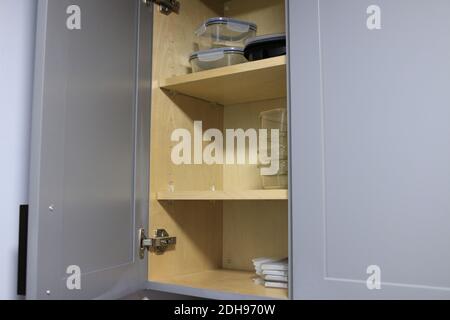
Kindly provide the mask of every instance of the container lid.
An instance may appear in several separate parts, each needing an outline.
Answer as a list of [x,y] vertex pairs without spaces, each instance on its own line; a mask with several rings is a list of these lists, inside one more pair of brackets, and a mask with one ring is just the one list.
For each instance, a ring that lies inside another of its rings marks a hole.
[[287,109],[283,108],[282,108],[271,110],[264,112],[263,111],[260,115],[260,119],[262,119],[266,121],[276,122],[278,123],[287,124],[288,120],[287,119]]
[[221,59],[226,54],[231,54],[231,53],[244,55],[244,50],[243,48],[233,47],[223,47],[221,48],[216,48],[207,50],[199,51],[192,53],[189,60],[191,61],[192,60],[198,58],[203,61],[213,61]]
[[284,33],[279,33],[281,34],[276,34],[264,35],[251,38],[247,39],[245,43],[246,46],[251,46],[249,45],[260,43],[264,43],[280,41],[286,41],[286,34]]
[[[212,18],[203,23],[195,33],[199,37],[212,37],[220,39],[226,41],[240,41],[244,40],[253,35],[257,30],[257,25],[254,23],[245,21],[222,17],[215,17],[217,18]],[[226,27],[219,32],[213,32],[207,28],[216,25],[222,25]]]
[[240,20],[224,17],[214,17],[216,18],[211,18],[207,20],[204,24],[206,27],[218,24],[226,24],[231,26],[236,25],[234,26],[244,28],[245,32],[249,30],[249,29],[255,31],[257,30],[257,25],[254,23],[246,21]]

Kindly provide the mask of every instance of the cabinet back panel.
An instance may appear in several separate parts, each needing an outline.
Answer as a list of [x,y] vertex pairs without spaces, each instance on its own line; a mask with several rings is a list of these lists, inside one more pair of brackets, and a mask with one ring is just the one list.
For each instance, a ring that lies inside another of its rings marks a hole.
[[[260,202],[254,202],[225,202],[223,212],[223,266],[228,269],[245,270],[253,270],[251,259],[264,256],[275,257],[288,257],[288,203],[284,201]],[[286,31],[285,12],[285,0],[269,0],[251,1],[233,0],[225,3],[225,15],[235,18],[251,21],[258,24],[258,35],[281,33]],[[287,104],[286,99],[276,99],[230,106],[225,106],[224,125],[226,129],[239,128],[245,129],[254,128],[259,128],[259,114],[264,111],[280,108],[285,108]],[[239,166],[235,165],[225,165],[224,170],[224,190],[231,189],[246,190],[263,189],[259,170],[256,165]]]
[[251,0],[232,0],[225,3],[225,15],[231,17],[238,19],[255,22],[258,26],[258,35],[261,35],[277,33],[284,33],[286,29],[285,6],[285,0],[257,0],[259,1]]
[[254,271],[252,259],[262,257],[284,258],[288,256],[288,201],[228,201],[224,202],[223,237],[223,265],[225,269]]
[[[241,201],[239,202],[224,202],[223,215],[223,223],[224,227],[223,234],[223,266],[228,269],[243,270],[253,270],[252,259],[260,257],[278,257],[283,258],[288,256],[288,201]],[[269,110],[286,107],[286,99],[271,100],[225,107],[224,126],[227,129],[241,128],[245,130],[251,128],[259,128],[259,113]],[[263,188],[259,170],[257,165],[224,165],[224,190],[258,190]]]
[[[225,107],[224,116],[224,129],[259,129],[260,125],[259,116],[262,112],[274,109],[285,108],[287,103],[285,98],[281,99],[269,100],[264,101],[234,105]],[[224,165],[223,170],[224,190],[258,190],[262,189],[262,181],[260,175],[260,171],[257,165]]]

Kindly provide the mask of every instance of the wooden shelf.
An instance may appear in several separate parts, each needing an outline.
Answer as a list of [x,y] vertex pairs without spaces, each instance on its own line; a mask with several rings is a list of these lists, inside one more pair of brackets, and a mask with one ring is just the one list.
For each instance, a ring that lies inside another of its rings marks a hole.
[[223,105],[230,105],[249,102],[281,98],[286,97],[287,92],[286,56],[283,56],[264,60],[252,62],[211,70],[174,77],[160,82],[160,88]]
[[191,191],[169,192],[161,192],[157,193],[157,199],[160,201],[211,201],[218,200],[216,201],[239,200],[288,200],[288,190],[245,190],[243,191]]
[[269,298],[278,299],[288,299],[288,290],[286,289],[265,288],[264,286],[254,283],[255,274],[251,272],[226,270],[214,270],[167,278],[159,280],[152,280],[160,283],[164,283],[172,285],[176,285],[184,287],[208,290],[237,294]]

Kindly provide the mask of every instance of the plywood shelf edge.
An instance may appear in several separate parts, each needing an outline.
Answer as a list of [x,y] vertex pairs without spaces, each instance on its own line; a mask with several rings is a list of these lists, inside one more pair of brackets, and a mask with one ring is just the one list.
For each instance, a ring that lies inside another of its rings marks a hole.
[[225,201],[242,200],[263,201],[268,200],[272,201],[281,200],[288,200],[288,190],[245,190],[243,191],[191,191],[169,192],[157,192],[157,199],[160,201]]

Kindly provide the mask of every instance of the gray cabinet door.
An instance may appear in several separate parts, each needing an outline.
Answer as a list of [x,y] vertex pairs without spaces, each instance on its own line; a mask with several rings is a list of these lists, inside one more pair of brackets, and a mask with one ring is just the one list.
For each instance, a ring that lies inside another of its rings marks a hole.
[[[291,123],[292,127],[292,181],[293,295],[296,299],[319,298],[355,299],[430,298],[450,298],[450,18],[450,2],[446,0],[301,0],[289,2]],[[381,280],[381,290],[375,287],[377,279]]]
[[148,206],[148,158],[150,105],[151,39],[152,14],[150,9],[138,0],[39,0],[38,11],[35,86],[33,113],[29,239],[27,281],[27,297],[31,299],[71,299],[116,298],[145,286],[147,268],[146,262],[138,258],[137,229],[147,226]]

